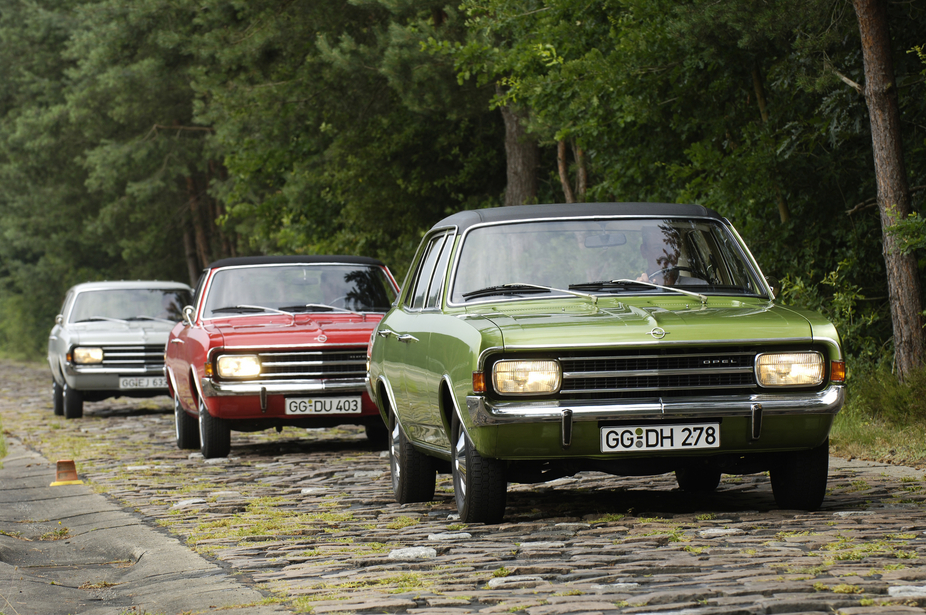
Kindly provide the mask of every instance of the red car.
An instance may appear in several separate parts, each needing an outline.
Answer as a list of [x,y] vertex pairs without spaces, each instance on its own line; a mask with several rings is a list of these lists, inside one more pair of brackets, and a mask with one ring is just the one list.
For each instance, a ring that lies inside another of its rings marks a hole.
[[373,329],[397,297],[398,287],[392,274],[382,262],[371,258],[347,256],[266,256],[223,259],[210,265],[201,277],[194,296],[194,305],[183,309],[184,320],[170,332],[165,353],[165,371],[174,405],[177,446],[182,449],[200,449],[205,458],[227,457],[230,451],[230,431],[253,431],[290,426],[311,428],[350,424],[365,425],[367,437],[376,444],[386,446],[387,430],[365,387],[367,349]]

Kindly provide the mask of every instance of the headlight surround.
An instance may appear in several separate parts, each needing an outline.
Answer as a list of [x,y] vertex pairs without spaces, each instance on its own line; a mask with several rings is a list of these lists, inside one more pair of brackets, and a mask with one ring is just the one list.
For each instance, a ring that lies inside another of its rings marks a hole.
[[755,370],[758,384],[763,387],[810,387],[817,386],[823,383],[825,376],[825,363],[822,355],[817,352],[784,352],[760,354],[756,357]]
[[226,378],[252,378],[258,376],[261,370],[261,364],[259,358],[255,355],[221,355],[216,360],[216,371],[219,377]]
[[493,365],[492,372],[493,384],[496,392],[503,395],[542,395],[555,393],[559,390],[562,379],[562,369],[558,362],[553,360],[500,360]]
[[72,354],[73,362],[80,365],[99,364],[103,362],[104,355],[102,347],[77,347],[73,349]]

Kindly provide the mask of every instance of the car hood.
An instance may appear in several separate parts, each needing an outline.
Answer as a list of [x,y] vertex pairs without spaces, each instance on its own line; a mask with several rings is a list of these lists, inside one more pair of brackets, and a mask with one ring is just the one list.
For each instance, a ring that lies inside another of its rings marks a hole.
[[84,345],[91,344],[107,345],[114,344],[144,344],[148,345],[157,344],[166,344],[169,333],[176,324],[171,322],[149,321],[129,321],[124,323],[109,321],[78,323],[69,325],[71,343]]
[[547,305],[497,307],[480,315],[495,324],[501,332],[505,347],[542,345],[561,347],[636,343],[651,343],[655,340],[666,342],[705,342],[785,339],[798,340],[812,340],[812,329],[808,320],[791,310],[777,306],[770,302],[751,302],[712,299],[704,307],[697,301],[669,301],[605,305],[552,303]]
[[325,316],[298,314],[293,318],[281,315],[270,317],[264,316],[209,320],[206,329],[213,333],[219,333],[223,339],[223,344],[226,348],[264,346],[288,346],[325,343],[332,344],[364,344],[368,342],[373,329],[383,316],[379,314]]

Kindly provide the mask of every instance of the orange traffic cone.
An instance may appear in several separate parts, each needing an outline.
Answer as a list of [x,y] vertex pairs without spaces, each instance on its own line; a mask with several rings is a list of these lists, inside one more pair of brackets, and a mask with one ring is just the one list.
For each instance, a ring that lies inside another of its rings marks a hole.
[[78,477],[75,464],[73,460],[58,460],[56,468],[56,480],[49,485],[54,486],[83,484],[83,481],[78,479]]

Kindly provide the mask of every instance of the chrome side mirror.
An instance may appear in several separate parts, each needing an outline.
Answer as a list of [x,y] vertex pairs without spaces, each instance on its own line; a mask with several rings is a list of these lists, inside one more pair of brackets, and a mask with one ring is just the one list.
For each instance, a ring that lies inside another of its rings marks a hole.
[[55,318],[55,323],[60,326],[61,324],[62,326],[64,322],[64,318],[62,314],[58,314]]
[[187,305],[182,309],[183,321],[186,326],[193,326],[193,319],[195,314],[195,310],[193,306]]

